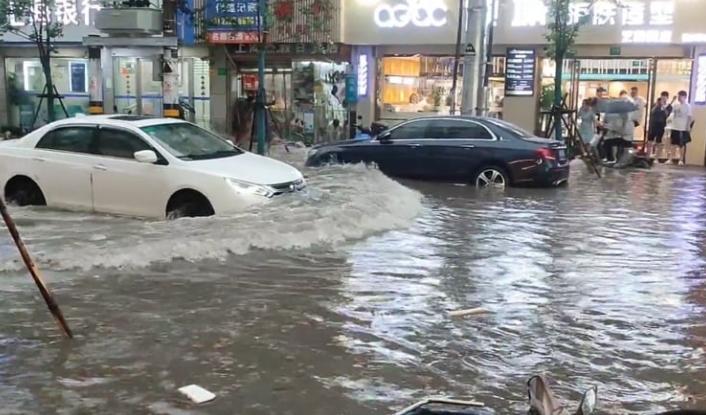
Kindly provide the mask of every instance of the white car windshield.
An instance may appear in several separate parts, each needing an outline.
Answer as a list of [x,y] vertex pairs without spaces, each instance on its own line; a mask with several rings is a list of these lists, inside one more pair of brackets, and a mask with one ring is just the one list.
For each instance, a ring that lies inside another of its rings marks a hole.
[[192,124],[186,123],[169,123],[142,127],[142,130],[149,135],[174,156],[184,160],[198,160],[228,157],[242,154],[242,150],[238,149],[229,142],[206,130]]

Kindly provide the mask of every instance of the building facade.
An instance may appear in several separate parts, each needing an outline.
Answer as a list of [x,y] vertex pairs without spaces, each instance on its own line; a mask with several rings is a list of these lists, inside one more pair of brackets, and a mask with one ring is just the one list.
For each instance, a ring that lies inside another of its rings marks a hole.
[[[195,24],[191,21],[191,40],[184,36],[185,30],[177,31],[177,26],[164,7],[169,2],[154,2],[148,7],[107,9],[98,0],[68,0],[71,6],[56,12],[52,17],[63,24],[63,35],[56,40],[57,51],[52,56],[52,79],[62,100],[55,102],[55,115],[65,117],[62,102],[69,117],[78,114],[101,113],[125,113],[140,115],[164,115],[164,88],[163,84],[165,47],[172,47],[179,52],[174,69],[177,74],[176,93],[179,101],[193,110],[185,112],[185,118],[206,125],[210,124],[210,79],[208,49],[194,41],[193,31]],[[0,37],[0,91],[8,98],[0,101],[0,126],[28,130],[45,123],[47,119],[46,101],[42,101],[45,80],[35,44],[9,31]],[[123,21],[140,27],[132,32],[120,25]],[[30,34],[31,29],[18,20],[16,28]]]
[[[593,96],[598,87],[606,87],[613,96],[637,86],[640,95],[650,104],[663,90],[674,96],[681,90],[688,91],[695,109],[696,122],[687,158],[689,164],[706,166],[706,80],[702,79],[706,69],[700,66],[705,63],[706,31],[702,23],[706,17],[706,3],[684,0],[634,0],[619,6],[613,1],[598,1],[591,11],[588,2],[579,0],[571,6],[571,18],[576,21],[584,14],[589,14],[589,23],[581,29],[573,57],[565,62],[562,89],[567,95],[567,106],[576,109],[583,98]],[[394,121],[424,114],[449,112],[451,78],[460,4],[452,0],[430,0],[423,2],[408,0],[352,0],[345,3],[344,42],[353,46],[352,62],[358,74],[359,98],[357,109],[366,124],[374,120]],[[542,112],[550,102],[554,79],[554,62],[545,56],[548,9],[545,0],[488,0],[486,6],[492,26],[492,59],[487,66],[489,78],[483,107],[492,115],[500,116],[529,130],[541,133],[546,125]],[[644,138],[649,104],[637,139]],[[463,9],[464,19],[468,18],[468,11]],[[464,53],[468,43],[463,40]]]
[[[706,17],[706,3],[687,0],[635,0],[620,6],[608,1],[598,1],[593,10],[589,10],[585,1],[578,1],[571,7],[571,19],[576,20],[585,14],[589,15],[589,22],[582,27],[576,43],[574,56],[565,63],[562,89],[567,95],[567,103],[570,108],[577,108],[583,98],[595,96],[597,87],[606,87],[612,96],[617,96],[621,90],[637,87],[640,94],[648,103],[642,125],[636,133],[639,140],[645,136],[650,108],[663,90],[674,96],[681,90],[687,91],[694,108],[696,122],[693,132],[694,137],[687,154],[687,164],[705,166],[706,162],[706,94],[700,58],[706,44],[706,31],[702,23]],[[494,79],[495,92],[508,94],[503,101],[503,116],[529,130],[540,131],[544,128],[541,112],[551,100],[545,94],[553,90],[554,63],[545,56],[548,10],[543,0],[500,0],[498,5],[493,52],[500,58],[510,58],[512,49],[529,50],[535,58],[535,69],[528,94],[516,94],[506,73]]]

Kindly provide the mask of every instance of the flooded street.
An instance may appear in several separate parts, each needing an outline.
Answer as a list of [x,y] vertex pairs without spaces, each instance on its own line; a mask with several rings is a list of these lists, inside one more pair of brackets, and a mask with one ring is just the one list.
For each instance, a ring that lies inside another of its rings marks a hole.
[[[386,414],[431,394],[473,398],[502,413],[526,411],[525,380],[535,373],[546,373],[556,380],[559,397],[575,406],[583,388],[597,384],[602,413],[634,413],[679,407],[706,406],[706,172],[663,167],[648,171],[609,171],[601,182],[576,165],[567,189],[513,189],[501,194],[478,192],[462,186],[397,182],[363,166],[335,167],[307,172],[309,193],[276,200],[261,209],[229,217],[157,222],[37,209],[12,209],[19,226],[77,337],[74,341],[63,340],[4,231],[0,236],[0,413],[84,413],[361,415]],[[218,395],[214,402],[195,408],[176,394],[176,389],[195,382]],[[447,311],[484,306],[489,313],[452,320]]]

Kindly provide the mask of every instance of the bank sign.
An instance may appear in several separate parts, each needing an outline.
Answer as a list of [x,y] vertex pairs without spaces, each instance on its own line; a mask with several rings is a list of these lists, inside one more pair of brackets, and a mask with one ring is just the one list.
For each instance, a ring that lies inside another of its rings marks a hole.
[[[588,17],[587,28],[618,27],[621,31],[621,43],[674,43],[673,29],[675,20],[675,0],[631,0],[618,2],[610,0],[599,0],[593,3],[585,1],[576,1],[570,5],[569,19],[571,23],[576,23],[584,17]],[[512,2],[512,17],[509,26],[516,28],[545,27],[550,17],[548,7],[544,0],[507,0]]]

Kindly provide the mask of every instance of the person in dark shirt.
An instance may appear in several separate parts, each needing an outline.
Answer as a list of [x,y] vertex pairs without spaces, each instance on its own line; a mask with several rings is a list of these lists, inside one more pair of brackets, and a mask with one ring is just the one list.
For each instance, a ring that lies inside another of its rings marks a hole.
[[654,158],[661,154],[662,148],[662,142],[666,127],[670,111],[669,107],[666,102],[668,95],[667,93],[667,98],[663,95],[659,97],[657,101],[654,105],[650,114],[650,119],[648,133],[648,139],[646,148],[646,152],[649,157]]

